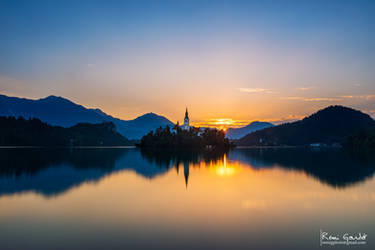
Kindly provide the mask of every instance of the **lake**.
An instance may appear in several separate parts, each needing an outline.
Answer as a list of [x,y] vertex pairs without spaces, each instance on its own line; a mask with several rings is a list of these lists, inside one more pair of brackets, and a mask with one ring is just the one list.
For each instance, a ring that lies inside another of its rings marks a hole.
[[336,150],[314,150],[301,148],[275,149],[251,149],[239,148],[226,153],[217,153],[142,151],[136,148],[86,148],[64,149],[22,148],[1,148],[0,153],[0,249],[231,249],[349,249],[354,246],[339,245],[320,245],[320,230],[334,235],[367,233],[366,244],[354,247],[358,249],[375,249],[375,165],[373,160]]

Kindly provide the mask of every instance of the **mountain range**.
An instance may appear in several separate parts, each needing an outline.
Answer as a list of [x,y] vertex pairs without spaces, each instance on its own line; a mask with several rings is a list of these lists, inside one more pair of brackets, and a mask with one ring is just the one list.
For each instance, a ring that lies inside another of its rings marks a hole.
[[246,146],[280,146],[282,145],[297,146],[307,145],[315,143],[328,144],[338,143],[342,144],[347,137],[360,131],[366,129],[375,128],[375,121],[368,115],[356,110],[342,106],[329,106],[299,121],[284,124],[259,130],[249,134],[243,137],[236,142],[237,145]]
[[118,132],[122,135],[129,139],[139,139],[150,131],[159,127],[174,126],[172,122],[166,118],[153,113],[148,113],[131,120],[122,120],[111,116],[98,109],[90,109],[62,97],[53,96],[49,96],[45,98],[35,100],[15,97],[9,97],[5,95],[0,95],[0,116],[21,116],[27,119],[30,118],[37,118],[51,125],[55,125],[65,127],[70,127],[75,125],[78,123],[101,123],[104,121],[114,123]]
[[255,121],[253,122],[252,122],[246,126],[239,128],[228,128],[227,132],[226,133],[226,137],[230,139],[238,139],[248,134],[265,128],[271,127],[275,126],[273,124],[268,122],[263,122]]
[[[276,126],[267,122],[253,122],[246,126],[241,128],[229,128],[226,137],[236,140],[236,145],[251,146],[278,145],[307,145],[313,143],[324,143],[331,144],[335,142],[342,143],[345,138],[361,130],[375,127],[375,121],[368,115],[353,109],[341,106],[331,106],[317,112],[314,114],[299,121],[283,124]],[[21,116],[27,119],[32,118],[37,118],[46,123],[52,125],[66,127],[71,127],[79,123],[93,123],[112,122],[120,134],[131,140],[138,140],[152,130],[160,127],[171,126],[175,125],[165,117],[152,113],[148,113],[131,120],[122,120],[109,115],[98,109],[90,109],[62,97],[54,96],[50,96],[43,98],[37,100],[0,95],[0,116],[13,116],[17,117]]]

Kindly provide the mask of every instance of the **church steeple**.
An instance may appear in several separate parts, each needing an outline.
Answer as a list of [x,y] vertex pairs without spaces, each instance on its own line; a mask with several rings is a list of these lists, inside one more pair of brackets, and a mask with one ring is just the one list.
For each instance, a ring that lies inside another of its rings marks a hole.
[[183,127],[182,125],[183,130],[189,130],[190,128],[189,121],[188,110],[186,106],[186,108],[184,122]]

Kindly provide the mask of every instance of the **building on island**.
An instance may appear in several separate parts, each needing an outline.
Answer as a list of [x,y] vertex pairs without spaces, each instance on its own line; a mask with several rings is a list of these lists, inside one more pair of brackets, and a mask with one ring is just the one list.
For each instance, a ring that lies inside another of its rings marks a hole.
[[184,120],[184,124],[182,125],[182,129],[185,130],[189,130],[190,128],[189,122],[188,109],[186,108],[185,116]]
[[172,128],[172,132],[174,132],[178,130],[179,127],[180,129],[179,121],[177,121],[176,125]]
[[200,130],[199,128],[195,128],[191,126],[190,127],[190,122],[188,113],[188,109],[186,107],[184,122],[181,126],[179,123],[179,121],[177,121],[176,125],[171,129],[172,131],[172,133],[177,133],[178,128],[179,129],[183,130],[188,131],[191,129],[193,129],[195,131],[200,132]]

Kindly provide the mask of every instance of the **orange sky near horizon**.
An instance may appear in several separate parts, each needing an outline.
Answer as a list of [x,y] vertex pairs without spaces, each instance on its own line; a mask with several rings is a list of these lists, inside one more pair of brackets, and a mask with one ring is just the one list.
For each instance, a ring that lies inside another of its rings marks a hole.
[[[97,99],[98,104],[89,102],[88,104],[72,99],[62,96],[88,108],[99,108],[106,113],[115,117],[126,120],[133,119],[146,113],[151,112],[164,116],[175,123],[178,121],[182,124],[186,106],[188,107],[190,121],[191,125],[198,127],[213,127],[221,129],[226,129],[230,127],[243,127],[254,121],[262,121],[277,124],[299,120],[321,109],[331,105],[342,105],[354,108],[375,117],[375,95],[353,96],[344,96],[333,98],[318,98],[314,99],[309,97],[303,98],[292,97],[286,98],[281,97],[276,94],[269,95],[262,93],[239,93],[244,96],[237,98],[238,104],[227,105],[227,102],[223,103],[207,103],[197,100],[191,106],[180,104],[168,106],[168,102],[158,104],[164,108],[156,106],[147,110],[125,108],[121,105],[116,106],[108,100],[101,102]],[[374,110],[364,109],[360,108],[366,105],[374,106]],[[251,99],[246,102],[240,102],[243,97]],[[12,96],[17,96],[10,93],[3,93]],[[20,96],[26,98],[31,98],[28,96]]]

